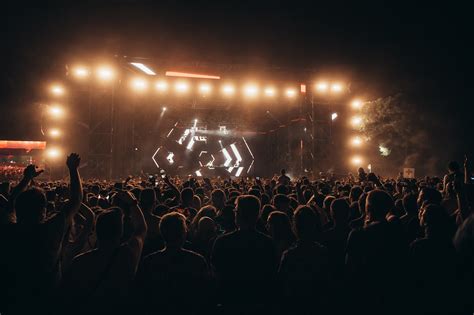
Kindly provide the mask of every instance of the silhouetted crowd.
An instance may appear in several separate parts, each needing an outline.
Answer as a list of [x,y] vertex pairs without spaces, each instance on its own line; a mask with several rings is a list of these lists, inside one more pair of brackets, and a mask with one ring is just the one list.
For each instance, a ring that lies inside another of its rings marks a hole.
[[80,157],[73,153],[66,160],[70,181],[38,181],[39,171],[33,164],[24,169],[22,179],[16,183],[3,182],[0,187],[0,314],[365,314],[473,314],[474,223],[471,175],[467,158],[464,167],[455,162],[449,163],[448,174],[441,178],[405,179],[401,175],[396,179],[384,179],[360,169],[357,175],[338,180],[330,179],[289,178],[285,172],[268,179],[174,178],[128,178],[122,182],[82,181],[79,174]]

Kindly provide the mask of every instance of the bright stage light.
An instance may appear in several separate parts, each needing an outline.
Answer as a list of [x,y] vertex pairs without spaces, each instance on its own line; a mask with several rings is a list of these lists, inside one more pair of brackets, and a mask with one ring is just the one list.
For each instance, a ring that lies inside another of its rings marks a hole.
[[361,117],[359,116],[356,116],[352,117],[351,121],[351,125],[354,127],[359,127],[361,126],[363,121]]
[[255,85],[246,85],[244,88],[244,95],[251,98],[256,97],[258,94],[258,87]]
[[65,91],[63,87],[62,86],[58,84],[53,84],[55,85],[52,85],[50,90],[52,94],[56,96],[60,96],[64,95]]
[[167,107],[163,107],[162,110],[164,113],[167,109]]
[[334,121],[338,116],[338,114],[336,113],[332,113],[331,116],[331,120]]
[[285,93],[287,97],[292,98],[294,98],[296,95],[296,90],[294,89],[287,89]]
[[199,87],[199,91],[200,93],[205,95],[210,94],[210,93],[212,89],[211,85],[207,83],[201,83]]
[[131,86],[135,91],[140,92],[147,90],[148,86],[148,81],[142,78],[133,78],[131,82]]
[[97,77],[102,81],[109,81],[113,79],[115,75],[114,71],[111,67],[105,66],[100,66],[97,70]]
[[63,116],[64,112],[62,108],[60,106],[56,105],[51,105],[53,106],[49,106],[48,110],[50,115],[54,118],[59,118]]
[[60,136],[61,134],[60,130],[55,128],[53,130],[52,128],[49,132],[49,135],[54,138],[56,138]]
[[342,85],[339,83],[333,83],[331,86],[331,91],[337,93],[341,92],[343,89]]
[[219,80],[220,78],[220,76],[210,75],[204,74],[188,73],[172,71],[166,71],[165,75],[167,76],[178,77],[195,78],[210,79]]
[[361,138],[358,136],[356,136],[351,139],[351,145],[355,147],[357,147],[361,146],[363,142]]
[[361,101],[357,99],[355,101],[354,99],[351,103],[352,108],[356,110],[361,109],[363,104],[362,101]]
[[353,158],[352,156],[351,162],[353,165],[358,166],[362,165],[363,161],[363,159],[359,156],[354,156]]
[[185,82],[178,82],[175,84],[175,88],[176,92],[180,93],[181,94],[187,93],[189,90],[189,85]]
[[318,82],[316,85],[316,90],[321,93],[323,93],[327,91],[329,87],[328,83],[324,82]]
[[157,82],[156,82],[155,86],[156,90],[160,91],[158,92],[163,92],[167,91],[168,87],[168,83],[166,81],[162,80]]
[[227,96],[230,96],[235,94],[235,87],[233,85],[227,84],[222,87],[222,93]]
[[72,73],[76,78],[81,79],[82,79],[89,76],[89,71],[86,67],[80,66],[78,66],[74,68],[73,69]]
[[272,97],[276,95],[276,92],[274,88],[272,87],[268,87],[266,88],[265,88],[264,92],[265,96]]
[[57,158],[61,155],[61,151],[59,149],[55,148],[50,148],[46,150],[46,154],[48,158],[52,159],[56,159]]
[[142,63],[141,63],[131,62],[133,63],[129,63],[138,69],[144,72],[145,74],[150,75],[156,75],[156,73],[151,69]]

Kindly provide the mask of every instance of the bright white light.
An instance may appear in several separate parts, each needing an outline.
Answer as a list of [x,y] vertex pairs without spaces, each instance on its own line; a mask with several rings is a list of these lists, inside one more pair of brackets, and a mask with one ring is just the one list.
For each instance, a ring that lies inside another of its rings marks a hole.
[[358,156],[354,156],[351,160],[351,163],[356,166],[360,166],[363,162],[362,158]]
[[331,116],[332,121],[334,121],[338,116],[338,114],[336,113],[332,113]]
[[319,92],[325,92],[327,91],[329,87],[328,83],[324,82],[320,82],[316,84],[316,90]]
[[156,158],[155,158],[161,148],[162,147],[158,147],[154,154],[152,155],[152,159],[158,169],[160,168],[158,162],[156,160]]
[[87,68],[80,66],[78,66],[74,68],[72,72],[75,77],[79,79],[82,79],[88,76],[89,76],[89,72]]
[[244,88],[244,92],[245,96],[250,97],[256,97],[258,94],[258,87],[254,85],[246,85]]
[[189,90],[189,85],[185,82],[178,82],[175,84],[175,88],[176,92],[180,93],[181,94],[187,93]]
[[235,94],[235,87],[233,85],[227,84],[222,87],[222,93],[227,96],[230,96]]
[[359,147],[363,143],[361,138],[358,136],[356,136],[351,139],[351,145],[355,147]]
[[232,160],[232,158],[226,149],[224,149],[226,148],[222,149],[222,151],[226,159],[225,164],[224,162],[224,167],[228,167],[230,164]]
[[361,109],[363,104],[362,105],[362,101],[358,100],[353,100],[351,104],[352,108],[356,110]]
[[49,131],[49,135],[54,138],[56,138],[60,136],[61,134],[60,130],[55,128],[54,128],[50,130]]
[[264,93],[266,96],[271,97],[275,96],[276,92],[274,88],[272,87],[267,87],[266,89],[265,87]]
[[113,79],[115,75],[115,74],[112,68],[107,66],[100,66],[97,70],[97,76],[100,80],[105,81],[109,81]]
[[60,96],[64,95],[65,91],[63,87],[62,86],[58,84],[55,84],[51,86],[51,93],[56,96]]
[[54,105],[49,107],[49,113],[52,117],[57,118],[58,118],[62,117],[64,113],[63,109],[59,106],[58,105]]
[[163,107],[162,110],[163,112],[167,110],[167,107]]
[[170,152],[166,158],[171,166],[174,162],[173,157],[174,157],[174,153],[172,152]]
[[146,74],[151,75],[156,75],[156,73],[148,67],[142,63],[138,63],[132,62],[130,64],[142,71]]
[[186,148],[189,150],[192,150],[192,148],[195,142],[193,137],[192,137],[188,144]]
[[361,126],[363,121],[361,117],[359,116],[354,116],[353,118],[352,116],[351,123],[353,127],[359,127]]
[[236,172],[235,175],[237,177],[239,177],[241,174],[244,168],[245,167],[239,167]]
[[135,91],[140,92],[145,91],[148,87],[148,81],[142,78],[133,78],[131,82],[131,86]]
[[230,145],[233,152],[237,159],[236,165],[239,165],[242,160],[242,158],[240,154],[235,145],[236,144],[232,144]]
[[296,95],[296,90],[294,89],[287,89],[285,93],[287,97],[292,98],[294,98]]
[[386,156],[390,155],[391,151],[392,150],[382,144],[380,145],[379,146],[379,150],[382,156]]
[[337,93],[341,92],[342,90],[343,89],[341,84],[339,83],[333,83],[331,86],[331,91]]
[[51,159],[55,159],[59,157],[61,153],[61,151],[59,149],[55,148],[51,148],[46,151],[47,157]]
[[210,93],[212,89],[210,84],[206,83],[202,83],[199,87],[199,91],[201,94],[205,94],[206,95]]
[[200,170],[196,170],[198,171],[195,171],[196,176],[201,177],[202,177],[202,174]]
[[166,81],[162,80],[160,81],[158,81],[155,85],[156,90],[160,91],[161,92],[165,92],[168,88],[168,83]]

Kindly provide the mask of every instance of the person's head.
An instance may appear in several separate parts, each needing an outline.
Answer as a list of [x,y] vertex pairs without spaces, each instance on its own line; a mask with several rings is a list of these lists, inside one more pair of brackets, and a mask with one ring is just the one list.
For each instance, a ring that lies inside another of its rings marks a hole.
[[167,214],[162,217],[160,222],[159,229],[162,237],[165,243],[167,248],[181,248],[185,242],[187,230],[186,222],[186,218],[181,214],[177,212],[172,212]]
[[18,223],[22,223],[33,224],[41,223],[44,219],[46,214],[46,210],[47,200],[44,192],[42,189],[34,187],[27,190],[21,193],[17,198],[15,202],[15,210]]
[[445,236],[449,235],[450,230],[449,227],[449,223],[450,221],[449,216],[446,211],[441,205],[430,204],[424,207],[423,207],[420,213],[420,226],[424,228],[426,236],[429,237]]
[[329,212],[331,204],[336,198],[333,196],[326,196],[323,203],[323,209],[327,211],[325,212]]
[[357,202],[362,194],[363,192],[362,188],[359,186],[353,186],[350,190],[349,198],[351,202]]
[[367,216],[370,221],[384,221],[388,212],[391,211],[394,206],[394,202],[391,196],[387,192],[380,190],[376,189],[368,193],[365,207]]
[[321,223],[319,213],[315,212],[311,207],[307,206],[300,206],[295,210],[294,220],[294,224],[296,235],[299,240],[308,241],[313,241],[317,240],[322,231]]
[[408,214],[416,215],[418,212],[417,198],[416,197],[414,194],[410,193],[410,194],[405,195],[402,200],[402,204],[405,211]]
[[290,198],[287,196],[283,194],[278,194],[274,196],[273,200],[273,204],[275,207],[277,209],[284,212],[288,211],[290,207]]
[[217,232],[217,227],[214,220],[209,217],[205,216],[201,218],[200,219],[198,223],[198,229],[197,233],[200,237],[209,239],[210,238],[215,237]]
[[99,246],[106,246],[110,245],[114,246],[118,246],[122,237],[123,233],[123,218],[124,218],[122,209],[117,207],[113,207],[105,210],[97,216],[96,227],[96,233]]
[[236,225],[241,229],[253,229],[255,226],[259,215],[260,209],[260,202],[258,198],[254,196],[248,195],[242,195],[237,198],[236,203],[237,203],[236,210]]
[[211,201],[214,206],[219,209],[223,208],[225,205],[226,200],[226,196],[223,190],[219,189],[216,189],[212,191],[211,196]]
[[335,223],[336,226],[340,225],[342,226],[346,226],[348,222],[350,213],[350,207],[348,203],[345,198],[339,198],[333,200],[330,207],[330,213],[332,218]]
[[185,187],[181,192],[181,202],[185,205],[191,205],[193,201],[194,193],[192,188],[188,187]]
[[278,210],[272,205],[268,204],[266,205],[264,205],[261,210],[260,217],[262,221],[262,222],[266,223],[271,212],[276,211]]
[[286,170],[285,169],[281,169],[280,173],[282,174],[280,175],[286,175]]
[[294,239],[290,221],[288,216],[286,213],[279,211],[272,211],[268,217],[267,222],[267,230],[272,238],[275,240],[287,240],[292,238]]
[[143,210],[147,212],[151,212],[154,208],[156,204],[156,194],[154,189],[152,188],[145,188],[147,189],[142,190],[140,194],[140,205],[142,209]]
[[433,188],[427,187],[423,187],[425,188],[422,188],[418,196],[418,200],[417,201],[420,208],[425,204],[435,204],[440,205],[442,200],[442,194],[437,190]]
[[450,161],[448,164],[448,171],[451,173],[458,173],[460,170],[460,164],[459,166],[458,162],[454,161]]

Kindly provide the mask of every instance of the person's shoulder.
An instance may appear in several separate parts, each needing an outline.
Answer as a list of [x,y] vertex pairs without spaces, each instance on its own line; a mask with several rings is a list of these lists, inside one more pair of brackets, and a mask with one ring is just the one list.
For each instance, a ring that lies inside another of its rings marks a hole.
[[237,235],[238,231],[237,230],[233,230],[235,231],[228,232],[221,235],[216,238],[216,242],[224,242],[232,240],[236,238],[238,234]]
[[98,250],[97,249],[93,249],[82,253],[81,253],[75,256],[73,260],[73,264],[81,264],[91,260],[95,258],[98,254]]
[[205,258],[201,255],[191,250],[186,249],[182,249],[182,254],[188,258],[189,259],[200,263],[204,263],[205,265],[206,261]]

